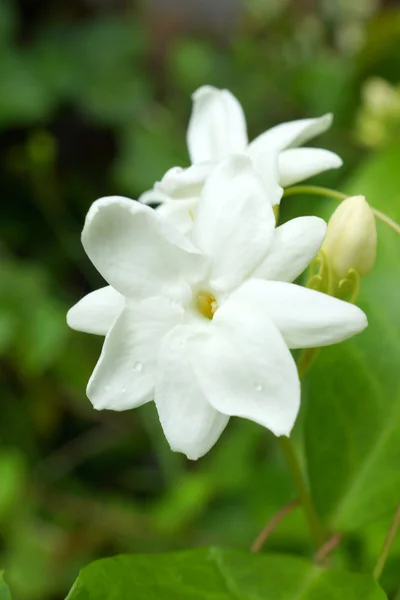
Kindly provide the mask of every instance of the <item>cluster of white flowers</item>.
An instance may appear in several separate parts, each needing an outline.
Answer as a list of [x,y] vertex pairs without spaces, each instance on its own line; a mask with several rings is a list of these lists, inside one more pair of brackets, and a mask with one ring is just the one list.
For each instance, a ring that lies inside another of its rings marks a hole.
[[[127,410],[154,400],[164,432],[171,448],[195,460],[209,451],[219,438],[231,416],[245,417],[264,426],[278,436],[290,434],[300,406],[300,385],[297,368],[289,349],[321,346],[339,342],[362,330],[367,324],[366,315],[356,306],[292,283],[314,259],[325,237],[326,223],[317,217],[301,217],[276,227],[273,206],[280,202],[282,187],[342,163],[336,155],[325,150],[295,147],[328,128],[331,116],[280,124],[248,144],[243,110],[234,96],[227,91],[204,86],[194,94],[194,105],[188,131],[188,146],[193,165],[186,169],[173,168],[138,202],[120,197],[100,198],[89,209],[81,238],[86,253],[109,285],[86,296],[68,312],[68,323],[74,329],[106,336],[101,355],[86,391],[96,409]],[[144,204],[151,201],[162,203],[156,211]]]

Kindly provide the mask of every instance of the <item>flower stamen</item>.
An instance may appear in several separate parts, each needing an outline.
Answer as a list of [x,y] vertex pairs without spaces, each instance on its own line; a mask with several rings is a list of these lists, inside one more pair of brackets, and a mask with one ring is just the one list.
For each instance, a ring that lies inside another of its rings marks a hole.
[[218,307],[216,300],[214,296],[208,292],[200,292],[197,297],[197,308],[202,315],[203,316],[211,320],[213,317]]

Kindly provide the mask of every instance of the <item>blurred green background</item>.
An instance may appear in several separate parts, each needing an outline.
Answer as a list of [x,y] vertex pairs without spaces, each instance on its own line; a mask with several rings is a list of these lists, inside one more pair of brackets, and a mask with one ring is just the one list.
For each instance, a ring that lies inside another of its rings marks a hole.
[[[163,438],[152,405],[123,414],[94,411],[85,396],[85,385],[99,355],[102,339],[67,330],[65,313],[81,296],[103,283],[80,246],[80,232],[88,206],[98,197],[115,193],[136,198],[171,166],[189,164],[184,138],[191,107],[190,94],[203,83],[228,88],[237,95],[246,110],[250,138],[281,121],[335,112],[334,127],[312,144],[338,152],[346,164],[340,171],[316,178],[315,182],[341,189],[356,170],[399,138],[400,126],[400,11],[397,2],[373,0],[151,0],[144,2],[113,0],[0,0],[0,178],[1,200],[0,241],[0,563],[17,600],[52,600],[64,598],[80,567],[94,558],[122,552],[145,552],[211,544],[248,548],[269,517],[293,497],[291,483],[272,435],[252,423],[232,420],[218,445],[197,464],[171,452]],[[371,525],[364,533],[347,538],[341,560],[360,570],[369,570],[382,541],[386,523]],[[267,548],[309,554],[309,538],[301,515],[294,512],[269,540]],[[392,598],[400,584],[395,577],[400,567],[400,547],[385,572],[385,585]],[[282,215],[314,210],[311,201],[298,202],[287,199]]]

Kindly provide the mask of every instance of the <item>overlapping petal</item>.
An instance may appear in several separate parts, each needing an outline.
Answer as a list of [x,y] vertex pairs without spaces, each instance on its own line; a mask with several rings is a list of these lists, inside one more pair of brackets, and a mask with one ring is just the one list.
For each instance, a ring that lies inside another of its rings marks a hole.
[[204,258],[185,236],[149,207],[128,199],[119,197],[101,198],[93,204],[88,213],[82,235],[82,243],[89,257],[98,270],[113,287],[125,296],[138,299],[158,295],[170,297],[180,297],[187,292],[187,284],[202,278],[206,263]]
[[324,149],[310,148],[295,148],[282,151],[279,155],[279,180],[282,187],[288,187],[306,179],[328,170],[336,169],[342,166],[342,159],[336,154],[330,151]]
[[235,293],[236,298],[256,310],[263,310],[268,313],[290,348],[303,348],[324,346],[340,342],[362,331],[367,325],[367,319],[365,313],[354,305],[313,290],[293,284],[275,281],[265,281],[253,279],[245,283]]
[[147,204],[161,202],[167,202],[171,200],[183,200],[198,199],[203,188],[204,182],[215,166],[214,162],[206,162],[199,164],[194,164],[187,168],[174,167],[167,171],[161,180],[154,185],[153,189],[144,193],[139,199],[140,202]]
[[109,330],[123,309],[125,302],[125,298],[110,286],[106,286],[90,293],[85,296],[67,312],[67,323],[71,328],[79,331],[101,335],[105,335]]
[[232,154],[244,152],[248,143],[245,117],[241,105],[232,93],[227,90],[222,90],[209,86],[202,86],[193,95],[193,107],[187,134],[187,144],[192,163],[200,163],[204,161],[218,161]]
[[229,421],[229,417],[215,410],[208,402],[198,383],[189,359],[190,348],[187,344],[187,340],[193,331],[187,325],[176,327],[165,336],[160,348],[155,391],[155,401],[163,431],[172,449],[183,453],[192,460],[196,460],[208,452],[218,439]]
[[193,243],[211,259],[210,283],[214,290],[225,291],[230,290],[242,282],[245,277],[257,267],[266,254],[272,240],[275,222],[272,207],[268,200],[265,186],[254,171],[250,159],[243,156],[235,156],[224,160],[216,167],[206,182],[195,218],[192,234]]
[[252,277],[270,280],[292,282],[308,267],[319,251],[325,235],[327,226],[324,220],[311,216],[306,216],[293,219],[275,229],[273,242],[265,259],[253,273]]
[[162,217],[167,219],[169,223],[181,232],[182,234],[187,235],[191,232],[198,203],[198,198],[176,201],[169,201],[162,204],[155,209]]
[[258,152],[257,147],[253,150],[249,147],[247,153],[257,174],[261,177],[268,192],[267,195],[268,199],[272,206],[280,205],[279,204],[283,194],[283,189],[279,180],[279,155],[276,151],[266,152]]
[[317,118],[302,119],[280,124],[271,128],[256,138],[248,145],[251,152],[258,152],[266,154],[271,151],[277,151],[279,152],[288,148],[299,146],[328,129],[332,122],[333,116],[329,113]]
[[209,161],[192,165],[187,168],[182,168],[176,167],[168,171],[164,176],[161,182],[163,190],[171,197],[177,199],[187,199],[196,197],[198,198],[202,190],[205,181],[207,177],[215,167],[215,163]]
[[87,394],[93,405],[98,410],[107,409],[119,411],[137,407],[153,399],[154,391],[156,365],[160,344],[164,335],[182,321],[183,310],[180,306],[162,297],[157,297],[137,302],[128,302],[106,337],[100,358],[90,379],[87,389]]
[[227,415],[243,417],[256,422],[271,430],[276,436],[289,435],[297,415],[300,403],[300,385],[296,366],[289,350],[282,336],[264,309],[250,305],[235,292],[223,306],[216,312],[209,332],[200,334],[190,339],[188,344],[191,349],[189,356],[199,384],[206,398],[215,409]]

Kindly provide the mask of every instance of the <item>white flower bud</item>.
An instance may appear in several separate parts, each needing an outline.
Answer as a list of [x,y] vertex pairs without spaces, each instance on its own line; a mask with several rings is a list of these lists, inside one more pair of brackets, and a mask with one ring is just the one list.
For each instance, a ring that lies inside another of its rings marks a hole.
[[355,270],[359,276],[365,276],[370,272],[374,265],[376,257],[377,236],[375,218],[371,209],[364,196],[352,196],[343,201],[330,218],[325,239],[321,247],[336,277],[340,280],[346,277],[351,269]]

